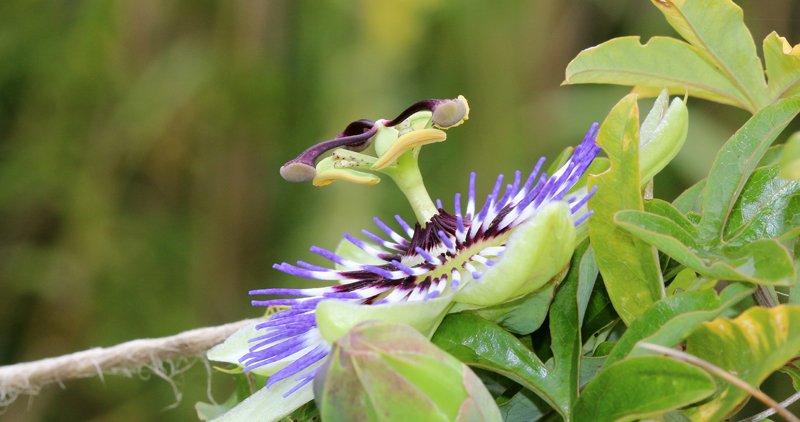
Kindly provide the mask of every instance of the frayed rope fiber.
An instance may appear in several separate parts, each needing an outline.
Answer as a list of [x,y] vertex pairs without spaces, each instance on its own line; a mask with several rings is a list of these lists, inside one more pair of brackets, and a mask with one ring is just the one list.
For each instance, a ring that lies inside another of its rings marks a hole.
[[132,370],[148,367],[164,362],[182,358],[202,356],[210,348],[222,342],[237,330],[256,320],[244,320],[219,326],[194,329],[172,336],[154,339],[138,339],[107,348],[96,348],[58,357],[0,367],[0,406],[5,406],[11,403],[21,394],[36,394],[42,386],[54,383],[61,383],[66,380],[96,376],[102,377],[104,373],[116,373],[131,374]]

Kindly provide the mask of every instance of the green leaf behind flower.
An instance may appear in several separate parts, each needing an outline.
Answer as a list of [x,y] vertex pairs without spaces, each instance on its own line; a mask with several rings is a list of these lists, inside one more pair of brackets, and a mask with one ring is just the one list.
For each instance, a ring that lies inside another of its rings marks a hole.
[[748,109],[749,101],[728,78],[723,75],[708,61],[698,49],[682,41],[666,37],[653,37],[645,45],[641,45],[640,36],[616,38],[580,53],[567,67],[565,83],[603,83],[636,86],[638,93],[656,94],[666,87],[672,95],[680,95],[688,92],[692,96]]
[[[800,306],[790,305],[783,305],[770,309],[754,306],[735,319],[731,320],[724,318],[701,324],[698,328],[687,340],[687,352],[736,375],[744,381],[757,388],[771,374],[800,352]],[[720,379],[715,379],[720,390],[707,402],[683,411],[695,422],[717,421],[728,417],[742,405],[748,396],[746,392]]]
[[792,47],[785,38],[781,37],[774,31],[764,39],[763,48],[766,65],[766,72],[769,82],[768,90],[771,98],[782,98],[800,95],[800,47]]
[[781,171],[780,176],[783,178],[793,180],[800,180],[800,132],[796,132],[788,139],[782,152],[779,160]]
[[753,292],[753,288],[743,283],[738,283],[727,287],[719,296],[712,290],[703,290],[678,294],[661,300],[648,309],[643,316],[636,320],[622,336],[606,360],[606,367],[623,359],[629,355],[646,354],[643,349],[634,349],[636,343],[643,340],[652,343],[670,347],[676,346],[689,336],[700,323],[709,321],[720,316],[732,306]]
[[569,399],[569,387],[549,375],[549,370],[540,359],[515,337],[501,328],[475,315],[461,313],[448,315],[439,327],[431,341],[439,347],[468,365],[490,370],[505,375],[535,392],[555,408],[558,403],[566,403]]
[[741,192],[750,176],[771,144],[800,110],[800,98],[788,98],[767,106],[757,112],[723,147],[716,157],[709,176],[703,199],[703,216],[698,227],[700,238],[704,241],[721,241],[726,222]]
[[598,375],[583,391],[573,410],[573,421],[615,422],[636,420],[663,413],[690,404],[714,394],[715,386],[711,378],[701,370],[667,358],[647,356],[627,359],[609,367]]
[[725,227],[724,238],[729,239],[728,243],[742,244],[765,238],[773,238],[781,240],[791,237],[797,236],[800,225],[800,181],[786,180],[780,176],[781,171],[779,163],[756,169],[749,178],[732,210]]
[[749,109],[756,110],[768,102],[766,95],[766,85],[760,60],[757,55],[754,41],[750,32],[743,22],[743,11],[732,0],[652,0],[664,15],[672,27],[686,40],[701,51],[708,61],[714,64],[748,100]]
[[663,296],[663,284],[657,255],[652,247],[614,224],[614,213],[620,210],[643,210],[643,203],[639,188],[640,182],[638,149],[639,145],[639,114],[635,95],[631,94],[622,99],[614,108],[599,129],[597,142],[606,152],[611,163],[611,169],[599,175],[589,177],[589,186],[598,186],[598,190],[588,203],[589,209],[596,211],[589,221],[590,238],[593,244],[603,244],[602,248],[595,248],[596,260],[614,308],[626,324],[630,324],[652,304]]
[[646,212],[630,210],[616,213],[615,220],[620,228],[628,231],[637,237],[658,248],[686,266],[711,279],[739,280],[768,285],[791,285],[794,281],[794,267],[787,250],[777,241],[770,239],[762,239],[743,245],[726,245],[710,247],[696,240],[696,234],[686,230],[694,226],[684,217],[681,224],[664,216]]

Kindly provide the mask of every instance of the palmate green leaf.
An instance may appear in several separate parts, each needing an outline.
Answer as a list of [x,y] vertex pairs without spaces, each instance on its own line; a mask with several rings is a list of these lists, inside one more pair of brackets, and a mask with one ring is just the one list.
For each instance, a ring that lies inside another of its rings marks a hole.
[[594,379],[607,360],[607,356],[597,356],[587,357],[581,357],[580,376],[580,387],[582,388],[588,384],[593,379]]
[[[703,179],[682,193],[673,201],[673,205],[683,214],[688,214],[689,212],[702,213],[702,201],[707,180]],[[757,168],[768,166],[777,162],[783,154],[784,145],[776,145],[767,149],[756,167]],[[798,143],[797,157],[800,157],[800,140]],[[796,134],[798,139],[800,139],[800,135]],[[787,178],[784,174],[782,177]]]
[[[654,200],[647,203],[644,211],[624,210],[616,213],[615,220],[619,227],[654,246],[675,260],[710,279],[739,280],[768,285],[791,285],[795,276],[795,268],[788,251],[781,243],[797,234],[800,217],[795,216],[800,210],[797,197],[798,184],[779,179],[774,161],[780,148],[768,147],[800,109],[800,98],[791,98],[765,107],[749,120],[725,145],[716,158],[708,180],[700,182],[677,199],[674,206],[662,201]],[[697,207],[702,194],[702,209]],[[702,210],[702,215],[692,213]],[[699,216],[699,221],[690,219]]]
[[603,83],[636,86],[637,92],[656,95],[665,87],[669,90],[670,94],[681,95],[687,92],[692,96],[749,109],[749,101],[726,76],[722,74],[694,47],[682,41],[666,37],[653,37],[644,46],[640,42],[640,37],[632,36],[613,39],[597,46],[583,51],[571,61],[566,70],[566,83]]
[[796,236],[800,231],[800,181],[787,180],[780,177],[781,170],[779,164],[774,164],[769,166],[760,168],[753,172],[744,187],[728,219],[723,237],[730,240],[726,243],[739,244],[752,242],[758,239],[775,238],[782,242],[788,238]]
[[703,322],[710,321],[720,316],[731,307],[753,292],[754,288],[743,283],[737,283],[729,286],[718,295],[713,289],[682,293],[663,299],[653,305],[637,320],[626,331],[619,340],[606,361],[605,366],[611,365],[631,355],[651,354],[642,349],[634,349],[636,343],[643,340],[652,343],[670,347],[676,346],[692,333],[697,326]]
[[529,389],[521,388],[510,399],[499,405],[501,413],[505,422],[527,422],[536,421],[548,413],[553,412],[553,409],[542,399]]
[[717,67],[721,73],[725,75],[747,100],[748,109],[753,112],[768,103],[763,71],[752,36],[744,23],[742,10],[732,0],[651,0],[660,9],[670,24],[680,35],[704,54],[707,59]]
[[590,382],[583,391],[573,410],[573,420],[580,421],[611,422],[631,421],[657,415],[699,401],[713,394],[715,390],[714,382],[705,372],[681,362],[662,357],[647,356],[627,359],[610,366]]
[[780,144],[772,146],[766,151],[757,165],[757,168],[768,166],[774,164],[778,162],[783,152],[784,145]]
[[673,206],[683,214],[688,214],[689,212],[702,213],[702,201],[706,184],[706,179],[700,181],[679,195],[673,202]]
[[597,274],[594,254],[587,253],[589,242],[585,240],[576,250],[570,265],[570,270],[558,289],[556,296],[550,309],[550,328],[554,366],[551,371],[551,377],[568,386],[569,396],[569,401],[564,403],[557,403],[558,409],[562,415],[567,415],[577,399],[580,382],[580,364],[582,344],[581,333],[581,313],[589,299],[582,299],[587,296],[592,290]]
[[[567,419],[571,407],[577,398],[581,377],[581,350],[580,323],[583,300],[579,292],[590,291],[597,275],[593,269],[593,254],[587,253],[588,241],[584,241],[576,250],[571,262],[569,271],[558,288],[550,310],[550,330],[552,338],[553,365],[546,365],[518,339],[498,326],[474,315],[463,313],[447,315],[432,339],[436,345],[469,365],[493,371],[505,375],[535,392]],[[592,376],[589,371],[584,377]]]
[[[753,307],[735,319],[731,320],[723,318],[701,324],[687,340],[687,352],[736,375],[744,381],[757,388],[771,374],[800,352],[800,306],[792,305],[781,305],[774,308]],[[739,409],[747,398],[746,392],[720,379],[716,379],[719,390],[709,401],[697,406],[685,409],[684,413],[696,422],[716,421],[724,419]]]
[[581,330],[582,339],[588,339],[593,335],[619,319],[619,317],[614,309],[607,292],[604,284],[601,279],[595,283],[585,311],[583,316]]
[[796,46],[792,47],[787,40],[773,31],[764,39],[763,48],[766,65],[766,72],[769,83],[768,90],[770,98],[775,99],[800,95],[800,47]]
[[549,370],[540,359],[515,337],[501,328],[475,315],[461,313],[447,315],[430,341],[468,365],[493,371],[506,376],[535,392],[555,408],[557,403],[566,403],[569,399],[569,387],[549,375]]
[[691,231],[692,223],[684,217],[678,221],[656,214],[640,211],[619,211],[614,217],[618,226],[667,254],[681,263],[710,279],[742,280],[765,285],[791,285],[794,281],[795,270],[789,253],[778,241],[771,239],[762,239],[742,245],[723,245],[711,249],[705,244],[700,243]]
[[[698,280],[697,273],[693,270],[685,268],[678,273],[666,288],[667,297],[686,291],[703,290],[701,289],[692,289]],[[703,281],[708,279],[702,278]]]
[[699,237],[704,243],[714,241],[721,242],[725,224],[737,200],[749,177],[771,144],[800,110],[800,98],[788,98],[769,105],[758,111],[733,137],[728,140],[718,154],[710,172],[703,199],[703,211],[702,218],[698,227]]
[[614,308],[626,324],[630,324],[652,304],[663,296],[663,284],[657,256],[653,248],[615,225],[613,217],[617,211],[626,209],[643,210],[643,203],[639,188],[640,182],[638,149],[639,145],[639,117],[636,95],[632,94],[623,98],[612,110],[600,128],[596,142],[606,151],[612,167],[602,174],[589,177],[589,187],[598,186],[598,191],[588,202],[588,208],[596,213],[589,219],[589,232],[592,243],[604,247],[595,249],[595,257]]
[[790,376],[792,380],[793,387],[796,391],[800,391],[800,370],[796,369],[796,366],[794,367],[786,365],[781,368],[780,371]]

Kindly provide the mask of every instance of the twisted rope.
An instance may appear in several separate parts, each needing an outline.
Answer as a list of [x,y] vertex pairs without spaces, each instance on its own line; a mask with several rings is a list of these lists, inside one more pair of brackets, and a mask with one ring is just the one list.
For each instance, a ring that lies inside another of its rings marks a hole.
[[103,377],[104,373],[129,375],[142,368],[148,368],[161,377],[167,377],[160,369],[163,363],[183,358],[201,357],[212,347],[221,343],[238,329],[256,320],[244,320],[219,326],[194,329],[172,336],[154,339],[138,339],[107,348],[95,348],[58,357],[0,367],[0,406],[6,406],[13,402],[20,394],[35,394],[45,385],[57,383],[63,386],[63,381],[95,376]]

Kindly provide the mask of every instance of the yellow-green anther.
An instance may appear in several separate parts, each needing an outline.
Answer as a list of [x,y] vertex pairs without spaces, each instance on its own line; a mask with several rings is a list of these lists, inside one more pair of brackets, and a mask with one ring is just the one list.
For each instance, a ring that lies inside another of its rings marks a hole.
[[640,187],[643,187],[675,157],[682,147],[686,139],[688,131],[688,111],[683,101],[679,98],[675,98],[667,109],[668,93],[666,88],[658,97],[654,106],[648,114],[640,128]]
[[800,132],[796,132],[788,139],[784,147],[779,160],[780,170],[780,177],[792,180],[800,180]]
[[569,205],[564,200],[551,203],[540,209],[534,217],[516,228],[508,240],[503,257],[493,266],[486,269],[480,279],[472,281],[456,294],[455,300],[458,302],[484,306],[494,305],[539,289],[566,267],[574,250],[576,233]]
[[337,161],[332,157],[327,157],[318,163],[316,169],[316,175],[313,179],[314,186],[325,186],[335,181],[342,180],[360,184],[373,185],[380,182],[380,178],[374,175],[349,169],[336,168],[335,164]]
[[290,162],[280,168],[280,173],[283,178],[289,182],[298,183],[306,182],[311,180],[315,177],[316,173],[315,167],[301,162]]
[[370,321],[356,327],[334,345],[330,358],[314,377],[314,395],[322,420],[330,422],[345,422],[367,420],[390,422],[502,422],[501,413],[485,386],[469,367],[431,343],[413,328],[403,324],[374,321]]
[[380,170],[392,164],[402,155],[409,150],[421,146],[446,140],[446,133],[440,130],[434,129],[419,129],[401,136],[392,143],[386,151],[381,154],[379,158],[372,167],[375,170]]
[[464,121],[468,120],[470,111],[468,103],[465,97],[461,95],[457,99],[449,100],[445,100],[439,103],[434,107],[432,115],[432,121],[435,127],[447,129],[461,125]]

